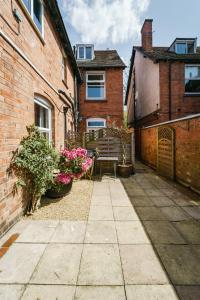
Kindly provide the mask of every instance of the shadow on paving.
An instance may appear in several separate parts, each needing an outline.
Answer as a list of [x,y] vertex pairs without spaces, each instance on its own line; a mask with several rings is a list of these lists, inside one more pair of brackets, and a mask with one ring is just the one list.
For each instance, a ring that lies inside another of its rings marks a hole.
[[188,189],[178,184],[165,179],[159,176],[149,168],[140,163],[136,163],[136,174],[127,179],[120,179],[136,211],[151,242],[154,249],[163,265],[169,278],[181,300],[200,300],[200,197]]

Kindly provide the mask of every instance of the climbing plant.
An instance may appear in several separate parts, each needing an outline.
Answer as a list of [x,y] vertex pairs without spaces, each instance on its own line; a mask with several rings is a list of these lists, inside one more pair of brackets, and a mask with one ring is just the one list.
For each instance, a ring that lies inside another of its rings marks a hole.
[[39,131],[35,126],[32,125],[27,127],[28,135],[22,139],[18,148],[15,152],[12,159],[11,164],[11,170],[17,175],[18,179],[17,184],[16,182],[17,187],[21,186],[24,191],[27,198],[26,203],[25,213],[33,213],[38,206],[40,202],[41,197],[47,189],[51,184],[53,180],[53,171],[57,166],[58,160],[58,156],[56,150],[51,146],[47,140]]

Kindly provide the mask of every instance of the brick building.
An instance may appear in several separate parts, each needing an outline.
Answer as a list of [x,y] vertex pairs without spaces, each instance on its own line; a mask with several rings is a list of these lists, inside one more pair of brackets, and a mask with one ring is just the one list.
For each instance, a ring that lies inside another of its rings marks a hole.
[[9,166],[12,155],[12,151],[16,149],[21,139],[26,133],[26,126],[35,123],[43,134],[59,149],[63,147],[66,131],[74,128],[76,124],[75,119],[77,104],[77,99],[76,86],[81,80],[80,75],[68,36],[64,26],[56,0],[41,1],[41,0],[9,0],[5,1],[1,1],[0,8],[0,234],[7,229],[18,217],[23,209],[22,199],[19,194],[14,197],[12,191],[15,178],[9,178],[6,171]]
[[142,47],[137,47],[133,46],[129,76],[125,102],[127,104],[128,118],[128,122],[129,126],[141,127],[155,124],[166,121],[175,119],[200,112],[200,49],[197,45],[197,38],[176,38],[170,47],[153,47],[152,28],[152,19],[145,20],[141,33]]
[[121,126],[123,121],[123,70],[125,65],[119,56],[116,50],[94,50],[94,45],[76,45],[76,53],[77,63],[82,76],[83,82],[79,91],[79,129],[82,131],[87,131],[110,126],[108,125],[114,123],[118,126]]

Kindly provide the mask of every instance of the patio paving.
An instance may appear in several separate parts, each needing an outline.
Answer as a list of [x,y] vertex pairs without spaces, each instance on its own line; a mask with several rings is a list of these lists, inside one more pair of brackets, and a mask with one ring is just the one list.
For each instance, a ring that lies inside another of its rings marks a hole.
[[160,300],[196,300],[200,299],[200,225],[199,200],[196,195],[179,189],[179,185],[164,180],[142,164],[137,165],[138,172],[129,178],[122,180],[104,176],[101,181],[95,181],[93,191],[89,216],[87,221],[41,220],[19,221],[0,241],[0,246],[9,238],[13,236],[13,244],[8,248],[4,247],[0,261],[0,300],[96,300]]

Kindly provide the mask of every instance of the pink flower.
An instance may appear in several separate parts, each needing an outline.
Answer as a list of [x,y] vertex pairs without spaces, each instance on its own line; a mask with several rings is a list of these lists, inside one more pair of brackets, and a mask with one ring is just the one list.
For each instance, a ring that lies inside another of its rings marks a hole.
[[83,148],[77,148],[76,151],[77,157],[82,157],[83,158],[87,156],[87,150]]
[[92,159],[91,158],[87,158],[82,164],[82,170],[85,172],[91,167],[92,163]]
[[59,183],[65,184],[69,184],[70,183],[72,179],[69,174],[64,173],[60,173],[56,176],[55,180]]
[[68,160],[72,160],[76,158],[77,156],[76,149],[70,150],[65,149],[61,152],[63,156],[64,155]]

